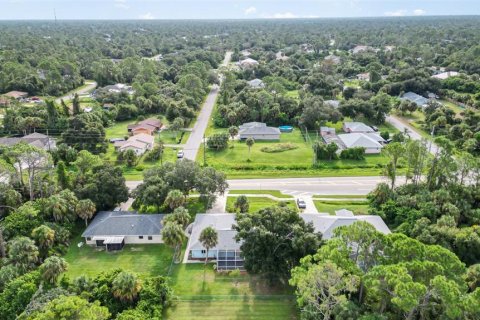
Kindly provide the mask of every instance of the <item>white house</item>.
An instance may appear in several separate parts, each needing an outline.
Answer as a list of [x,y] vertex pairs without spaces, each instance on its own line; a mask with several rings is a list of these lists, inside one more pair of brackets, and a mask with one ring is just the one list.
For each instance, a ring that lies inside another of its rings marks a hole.
[[218,237],[218,244],[214,247],[209,249],[207,258],[216,260],[217,264],[217,270],[222,270],[243,269],[243,260],[240,256],[240,243],[237,243],[235,239],[236,232],[232,227],[235,223],[235,214],[223,213],[219,214],[196,214],[187,246],[188,260],[192,261],[205,259],[208,251],[204,248],[199,239],[202,230],[208,227],[212,227],[217,231]]
[[380,137],[372,137],[366,133],[350,133],[346,134],[341,134],[337,136],[343,144],[347,149],[351,148],[360,147],[365,148],[365,154],[377,154],[381,152],[383,145],[378,141]]
[[259,79],[254,79],[250,81],[248,81],[248,84],[251,88],[256,89],[260,89],[265,87],[265,85],[263,81]]
[[349,133],[363,133],[374,132],[374,129],[369,126],[368,126],[362,122],[344,122],[342,128],[344,132]]
[[244,140],[250,138],[257,140],[279,140],[280,138],[281,132],[279,128],[272,127],[268,127],[265,123],[255,122],[249,122],[251,123],[246,123],[240,126],[239,127],[239,132],[240,140]]
[[103,211],[98,213],[87,228],[82,235],[88,245],[99,247],[104,247],[108,251],[121,250],[125,244],[155,244],[162,243],[161,231],[162,229],[162,221],[165,215],[161,214],[139,214],[135,212],[110,211]]
[[259,62],[251,58],[246,58],[246,59],[239,61],[238,64],[242,69],[249,69],[253,68],[259,64]]
[[443,72],[432,76],[432,78],[435,78],[440,80],[444,80],[449,78],[450,77],[458,76],[460,74],[457,72],[453,71],[449,71],[447,72]]

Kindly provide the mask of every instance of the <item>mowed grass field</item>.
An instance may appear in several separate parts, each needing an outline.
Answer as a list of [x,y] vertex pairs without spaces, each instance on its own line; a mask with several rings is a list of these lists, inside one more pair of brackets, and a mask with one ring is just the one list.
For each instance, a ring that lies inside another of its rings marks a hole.
[[336,210],[344,209],[351,210],[354,214],[359,215],[368,214],[368,209],[369,207],[367,201],[337,201],[315,200],[314,198],[314,203],[317,210],[321,213],[329,213],[330,215],[334,215]]
[[169,247],[162,244],[140,245],[126,245],[122,251],[118,252],[108,252],[91,247],[84,244],[81,248],[76,245],[83,240],[79,235],[72,242],[67,253],[64,257],[69,265],[66,274],[72,279],[83,274],[92,277],[104,271],[110,271],[119,268],[137,273],[140,276],[149,276],[162,275],[166,274],[171,263],[173,254],[173,250]]
[[205,267],[203,263],[175,265],[171,277],[172,285],[176,298],[170,307],[165,310],[165,319],[183,320],[190,319],[278,319],[297,319],[297,313],[292,289],[288,286],[276,284],[270,285],[261,277],[244,274],[233,277],[227,274],[214,272],[212,263]]
[[[265,197],[248,197],[249,207],[249,213],[256,212],[262,209],[277,205],[281,202],[276,200]],[[228,196],[227,199],[227,207],[226,205],[227,212],[235,212],[234,208],[234,204],[238,196]],[[286,203],[288,207],[292,209],[297,210],[294,198],[286,198],[281,201]]]

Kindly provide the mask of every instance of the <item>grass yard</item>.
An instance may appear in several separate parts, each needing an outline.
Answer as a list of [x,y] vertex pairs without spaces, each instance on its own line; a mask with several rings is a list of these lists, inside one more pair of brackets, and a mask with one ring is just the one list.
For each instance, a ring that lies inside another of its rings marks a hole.
[[[279,201],[274,200],[266,197],[248,197],[249,205],[249,213],[257,212],[262,209],[277,205],[279,204]],[[234,208],[234,204],[237,198],[236,196],[228,196],[227,199],[226,212],[235,212]],[[297,210],[295,202],[293,198],[290,199],[282,200],[286,203],[288,207],[292,209]]]
[[156,140],[157,142],[161,140],[164,144],[185,144],[187,141],[190,135],[190,131],[185,131],[176,133],[169,130],[163,130],[161,133],[156,136]]
[[259,277],[245,274],[234,277],[227,274],[215,273],[212,264],[208,264],[205,269],[203,264],[181,264],[174,266],[171,276],[171,284],[177,298],[165,312],[166,319],[278,319],[297,319],[297,312],[292,290],[289,286],[277,285],[272,287]]
[[368,206],[367,202],[357,201],[334,201],[314,200],[315,206],[319,212],[329,213],[330,215],[334,215],[336,210],[345,209],[351,210],[356,214],[368,214]]
[[79,248],[77,244],[83,240],[79,235],[72,242],[67,253],[64,257],[69,264],[68,271],[65,273],[72,279],[83,274],[90,276],[94,276],[103,271],[108,271],[120,268],[134,272],[142,276],[152,276],[166,274],[170,265],[172,260],[173,250],[169,247],[163,244],[141,245],[126,245],[122,251],[118,252],[111,252],[99,251],[95,248],[85,245]]
[[229,194],[232,195],[237,194],[235,195],[240,195],[259,194],[266,194],[271,195],[278,198],[282,198],[289,199],[293,198],[293,196],[285,194],[277,190],[229,190]]
[[314,195],[313,198],[332,199],[366,199],[366,196],[364,195]]
[[464,112],[465,112],[465,108],[463,108],[456,104],[446,100],[438,100],[440,103],[446,106],[452,110],[458,115],[459,115]]

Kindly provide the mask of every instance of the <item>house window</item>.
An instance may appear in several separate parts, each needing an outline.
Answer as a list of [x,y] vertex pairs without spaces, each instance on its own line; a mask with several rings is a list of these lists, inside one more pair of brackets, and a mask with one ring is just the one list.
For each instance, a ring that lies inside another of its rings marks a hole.
[[91,237],[87,237],[86,239],[87,241],[91,241]]
[[143,236],[139,236],[139,239],[143,239],[144,237]]
[[206,254],[206,250],[201,250],[202,255],[203,254]]
[[148,236],[148,240],[152,240],[153,239],[152,236]]

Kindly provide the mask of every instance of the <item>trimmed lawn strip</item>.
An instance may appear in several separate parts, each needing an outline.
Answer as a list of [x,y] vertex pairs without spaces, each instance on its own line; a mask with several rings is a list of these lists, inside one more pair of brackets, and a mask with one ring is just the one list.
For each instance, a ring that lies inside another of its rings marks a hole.
[[[257,212],[262,209],[277,205],[279,204],[279,201],[264,197],[248,197],[249,205],[249,213]],[[237,196],[228,196],[227,199],[226,212],[234,212],[234,204],[236,200]],[[292,209],[297,210],[297,208],[293,198],[290,200],[286,200],[283,202],[287,203],[287,206]]]
[[332,201],[314,200],[315,206],[319,212],[329,213],[330,215],[334,215],[336,210],[347,209],[353,211],[355,215],[364,214],[368,214],[368,203],[366,202],[361,203],[352,201]]
[[292,199],[293,197],[294,196],[284,194],[281,192],[277,190],[229,190],[229,194],[243,195],[254,194],[266,194],[271,195],[278,198]]
[[162,274],[166,274],[171,263],[173,254],[173,250],[168,246],[161,244],[147,244],[125,245],[122,251],[114,252],[99,251],[95,248],[84,244],[80,249],[76,244],[84,240],[79,236],[73,239],[68,251],[64,258],[68,262],[69,266],[66,274],[72,279],[84,274],[92,277],[104,271],[110,271],[119,268],[137,273],[140,276],[153,276]]
[[366,199],[366,195],[313,195],[313,198],[332,199]]

